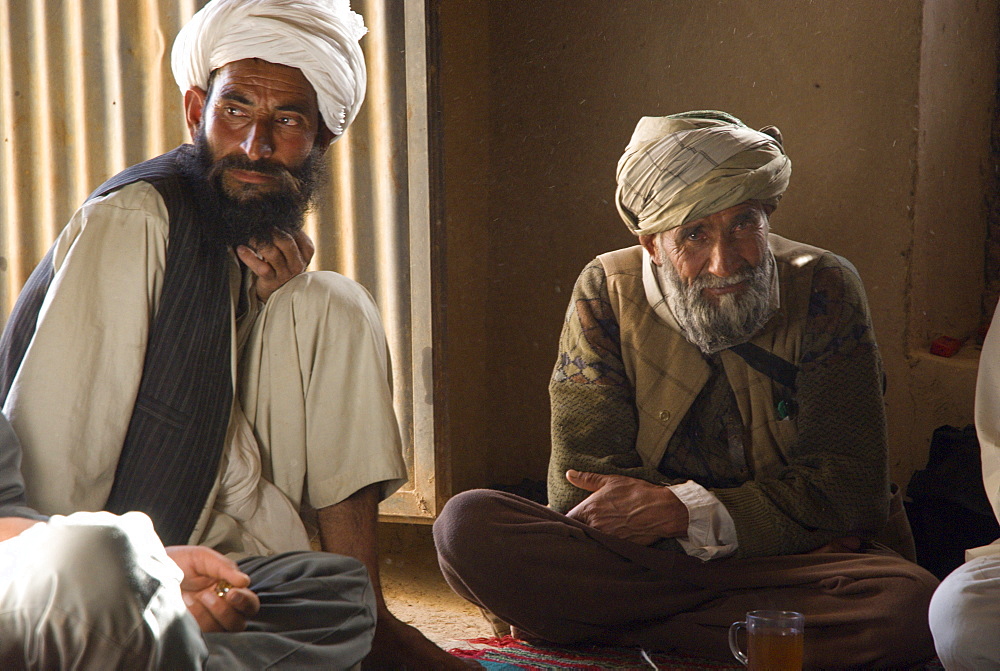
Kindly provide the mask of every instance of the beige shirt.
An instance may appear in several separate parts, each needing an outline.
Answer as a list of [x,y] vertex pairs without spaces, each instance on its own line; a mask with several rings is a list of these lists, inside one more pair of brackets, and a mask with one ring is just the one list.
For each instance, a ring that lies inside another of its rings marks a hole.
[[[307,536],[297,511],[309,505],[319,508],[335,504],[367,485],[380,481],[386,497],[407,477],[388,382],[387,352],[379,315],[367,292],[351,280],[330,272],[305,273],[275,292],[263,306],[250,300],[251,309],[236,323],[235,305],[240,285],[239,265],[231,256],[234,385],[237,390],[217,481],[190,541],[238,555],[265,554],[308,547]],[[55,242],[53,281],[41,310],[36,330],[3,409],[21,440],[25,452],[22,465],[29,504],[45,514],[67,514],[80,510],[100,510],[107,499],[141,379],[148,332],[162,286],[169,229],[165,205],[153,186],[140,181],[82,206]]]

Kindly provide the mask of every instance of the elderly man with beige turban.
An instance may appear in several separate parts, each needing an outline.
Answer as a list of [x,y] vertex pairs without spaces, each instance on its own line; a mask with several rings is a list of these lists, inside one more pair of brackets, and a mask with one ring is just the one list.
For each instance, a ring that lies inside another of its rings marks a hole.
[[[366,72],[359,41],[366,29],[346,0],[212,0],[181,30],[171,60],[194,142],[123,171],[98,188],[78,210],[30,278],[4,331],[0,361],[0,401],[14,431],[4,449],[23,453],[5,460],[1,482],[23,472],[23,503],[0,521],[0,557],[18,555],[0,579],[0,650],[4,668],[351,668],[362,661],[371,668],[445,669],[466,667],[387,611],[379,586],[376,538],[377,505],[407,478],[389,386],[386,342],[377,309],[365,288],[334,272],[303,272],[314,250],[301,228],[327,147],[346,131],[365,98]],[[326,552],[310,552],[314,541]]]
[[936,580],[897,552],[913,553],[905,518],[888,482],[881,364],[860,279],[853,265],[829,252],[769,233],[769,217],[788,184],[791,168],[776,127],[754,131],[729,114],[703,111],[641,120],[618,166],[617,208],[640,245],[599,255],[576,280],[551,381],[552,442],[546,507],[504,492],[473,490],[450,500],[434,527],[441,566],[454,590],[512,627],[514,636],[560,643],[607,643],[731,660],[727,639],[728,626],[756,608],[804,612],[807,667],[902,668],[934,654],[925,612]]

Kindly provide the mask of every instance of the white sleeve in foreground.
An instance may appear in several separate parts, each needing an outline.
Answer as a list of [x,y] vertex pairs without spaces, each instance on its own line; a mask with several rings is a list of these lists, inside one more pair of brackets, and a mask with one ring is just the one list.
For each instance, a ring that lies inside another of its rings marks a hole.
[[148,517],[135,511],[119,516],[104,512],[77,512],[67,516],[55,515],[46,523],[37,524],[0,545],[0,628],[3,632],[0,649],[5,668],[67,668],[68,659],[72,668],[116,668],[149,671],[164,668],[201,669],[209,653],[196,620],[187,610],[180,586],[185,574],[166,553]]
[[705,560],[727,557],[736,552],[738,545],[734,522],[724,505],[710,491],[690,480],[682,484],[669,487],[687,508],[689,515],[688,537],[677,539],[687,554]]
[[986,493],[996,516],[1000,519],[1000,308],[995,314],[984,342],[980,356],[975,397],[975,424],[980,447],[984,485]]

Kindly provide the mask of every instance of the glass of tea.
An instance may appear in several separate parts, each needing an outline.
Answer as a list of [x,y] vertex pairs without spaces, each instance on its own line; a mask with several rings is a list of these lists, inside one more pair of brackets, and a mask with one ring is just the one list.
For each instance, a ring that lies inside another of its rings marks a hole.
[[[801,671],[803,664],[804,615],[791,611],[755,610],[747,613],[744,621],[733,622],[729,631],[729,644],[733,655],[751,671]],[[747,650],[745,654],[741,649],[737,637],[740,629],[746,629]]]

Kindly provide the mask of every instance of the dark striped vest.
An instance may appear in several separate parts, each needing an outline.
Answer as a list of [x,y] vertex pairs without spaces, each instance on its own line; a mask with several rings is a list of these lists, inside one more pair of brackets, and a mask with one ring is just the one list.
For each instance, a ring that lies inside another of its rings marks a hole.
[[[164,545],[187,543],[215,481],[229,421],[232,399],[230,294],[225,248],[210,245],[202,235],[204,228],[192,188],[178,170],[176,158],[183,147],[120,172],[93,192],[88,201],[139,181],[149,182],[161,195],[169,215],[169,236],[162,290],[157,313],[150,316],[150,331],[138,394],[105,510],[116,513],[139,510],[149,515]],[[0,339],[0,404],[4,403],[35,331],[38,315],[53,277],[52,248],[27,280]]]

